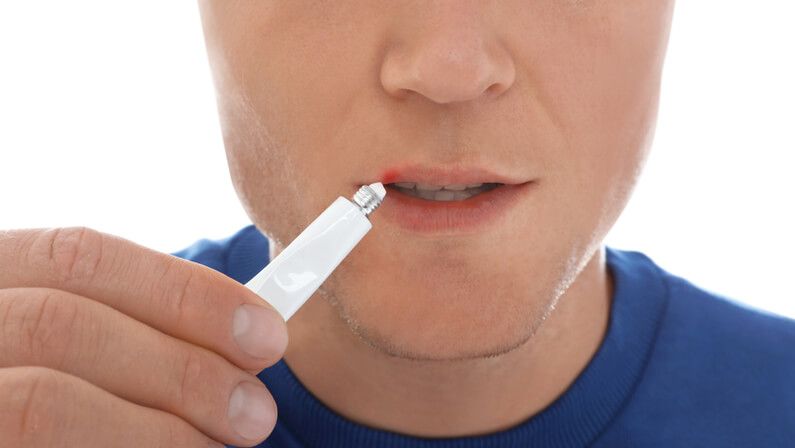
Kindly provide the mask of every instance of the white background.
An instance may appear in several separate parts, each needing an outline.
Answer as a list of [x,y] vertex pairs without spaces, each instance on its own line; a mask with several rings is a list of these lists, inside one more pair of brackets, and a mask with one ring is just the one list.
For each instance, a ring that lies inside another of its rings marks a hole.
[[[162,251],[175,251],[199,239],[226,237],[248,223],[229,182],[197,11],[195,2],[149,0],[130,2],[41,0],[0,2],[0,228],[86,225],[127,238]],[[795,317],[795,287],[792,282],[795,265],[794,169],[795,46],[794,7],[789,2],[762,0],[752,2],[678,1],[664,77],[660,115],[652,157],[633,199],[606,242],[614,247],[644,251],[665,268],[709,289],[765,309]]]

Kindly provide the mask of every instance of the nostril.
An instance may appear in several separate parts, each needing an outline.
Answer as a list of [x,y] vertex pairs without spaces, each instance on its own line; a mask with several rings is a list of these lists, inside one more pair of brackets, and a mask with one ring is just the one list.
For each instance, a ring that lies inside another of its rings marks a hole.
[[[382,87],[391,97],[403,101],[415,93],[440,105],[452,105],[463,102],[489,100],[495,100],[515,83],[516,70],[512,55],[494,36],[492,32],[481,29],[481,18],[474,13],[469,18],[475,22],[442,24],[433,23],[433,31],[418,34],[410,40],[389,46],[385,51],[380,69],[380,79]],[[458,19],[464,17],[459,14]]]

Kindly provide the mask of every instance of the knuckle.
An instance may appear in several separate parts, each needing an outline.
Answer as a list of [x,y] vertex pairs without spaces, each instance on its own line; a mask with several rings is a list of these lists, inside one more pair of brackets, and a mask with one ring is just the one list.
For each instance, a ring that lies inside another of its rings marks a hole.
[[195,270],[185,265],[180,259],[170,259],[166,268],[163,274],[163,280],[159,284],[159,299],[163,309],[167,310],[173,323],[178,326],[184,321],[190,321],[196,316],[191,316],[191,301],[195,300],[203,294],[206,294],[206,288],[201,287],[202,282]]
[[184,358],[177,377],[180,382],[179,386],[175,389],[177,392],[173,406],[177,406],[181,409],[190,409],[194,401],[197,397],[202,387],[206,387],[207,383],[201,377],[206,377],[209,373],[208,364],[202,355],[193,350],[189,350],[187,354]]
[[158,448],[170,448],[192,446],[196,446],[205,439],[198,431],[183,420],[172,414],[165,414],[158,422],[153,431],[154,440],[152,440],[151,446]]
[[240,373],[224,360],[213,353],[198,347],[191,347],[173,357],[174,362],[169,380],[162,382],[163,392],[162,396],[166,397],[161,407],[174,414],[185,416],[194,423],[201,425],[219,421],[225,417],[226,402],[223,407],[216,404],[228,399],[228,392]]
[[86,227],[72,227],[49,230],[41,234],[42,241],[34,246],[46,260],[56,281],[83,280],[91,280],[95,275],[102,256],[104,236],[99,232]]
[[[162,381],[164,401],[159,404],[160,408],[175,416],[179,416],[178,422],[187,422],[190,428],[195,428],[207,435],[223,435],[226,431],[227,411],[229,396],[234,385],[238,383],[243,374],[217,355],[202,348],[192,347],[173,358],[175,359],[169,381]],[[180,437],[184,437],[184,429],[178,426]]]
[[60,368],[68,351],[73,345],[77,319],[79,315],[78,304],[65,295],[60,294],[56,291],[42,288],[19,288],[21,289],[4,290],[0,296],[0,313],[3,317],[0,339],[6,355],[16,359],[17,363],[44,365]]
[[62,406],[67,400],[63,400],[65,381],[53,370],[37,367],[0,369],[0,394],[3,398],[4,405],[0,409],[0,433],[12,440],[19,446],[49,446],[53,443],[57,428],[66,424],[63,420],[67,413],[61,412]]

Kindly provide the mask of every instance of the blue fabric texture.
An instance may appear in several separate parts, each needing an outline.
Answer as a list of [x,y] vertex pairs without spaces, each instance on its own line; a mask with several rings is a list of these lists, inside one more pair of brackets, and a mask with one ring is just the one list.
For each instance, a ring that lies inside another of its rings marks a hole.
[[[355,423],[333,412],[306,390],[283,361],[261,372],[258,377],[269,387],[279,407],[279,420],[273,434],[259,447],[410,447],[414,448],[563,447],[795,447],[795,321],[760,311],[698,288],[689,282],[661,269],[642,253],[607,249],[607,261],[615,286],[608,331],[597,353],[570,388],[547,408],[514,428],[485,436],[444,439],[423,439],[369,428]],[[203,240],[175,255],[212,267],[244,284],[268,263],[268,240],[252,225],[228,239],[217,242]]]

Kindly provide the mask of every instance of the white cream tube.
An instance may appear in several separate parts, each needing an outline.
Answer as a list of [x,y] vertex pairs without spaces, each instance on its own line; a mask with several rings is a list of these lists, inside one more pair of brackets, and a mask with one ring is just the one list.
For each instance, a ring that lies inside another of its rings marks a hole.
[[372,227],[368,217],[381,203],[386,194],[386,190],[380,182],[362,186],[351,201],[343,197],[338,198],[274,259],[261,271],[245,285],[274,307],[286,321],[301,307],[359,242]]

